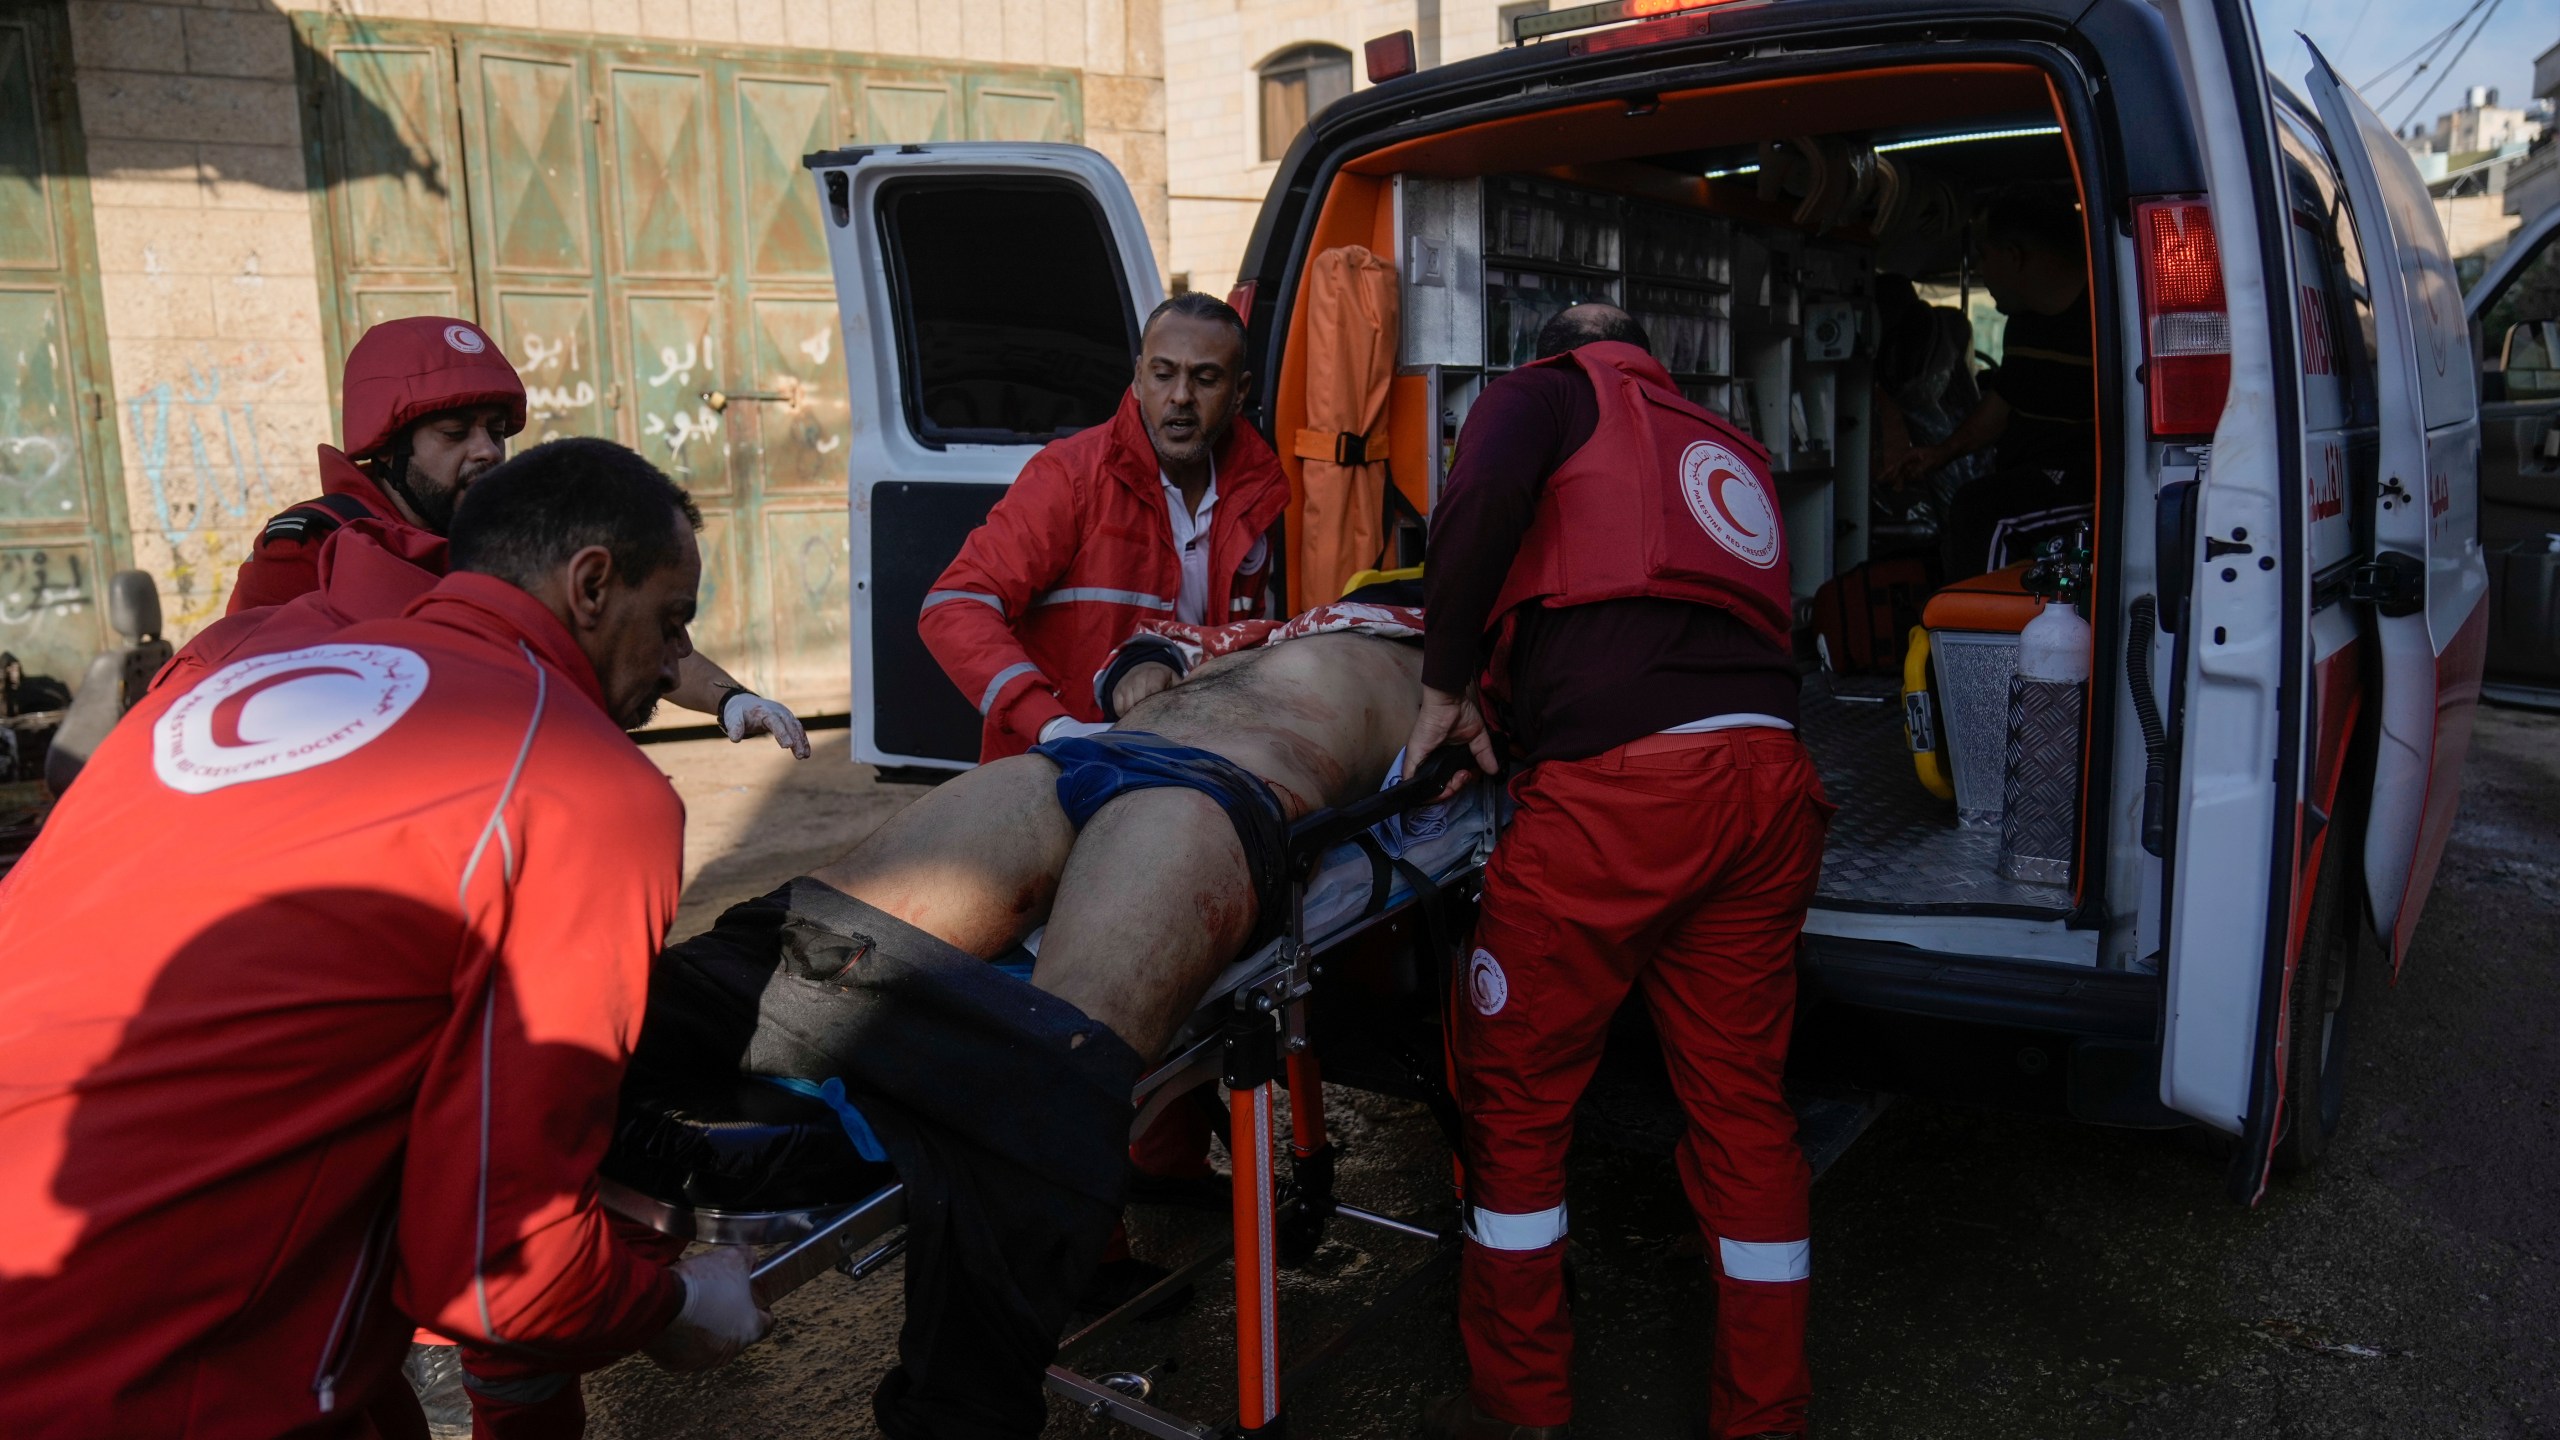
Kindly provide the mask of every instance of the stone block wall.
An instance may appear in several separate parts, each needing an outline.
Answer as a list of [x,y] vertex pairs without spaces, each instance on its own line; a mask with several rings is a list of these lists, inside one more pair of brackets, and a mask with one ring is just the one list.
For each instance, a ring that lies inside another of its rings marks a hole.
[[1367,87],[1361,58],[1366,40],[1399,30],[1415,30],[1418,58],[1426,67],[1489,52],[1496,47],[1497,0],[1164,0],[1167,138],[1174,160],[1169,177],[1173,243],[1165,269],[1188,276],[1192,288],[1222,294],[1234,283],[1250,233],[1278,166],[1261,160],[1259,65],[1287,49],[1314,41],[1337,46],[1352,54],[1354,90]]
[[[135,562],[159,576],[170,632],[182,639],[220,615],[232,574],[265,517],[316,490],[314,449],[337,438],[321,309],[335,278],[317,273],[303,145],[306,109],[297,93],[293,19],[275,0],[72,0],[72,62],[87,151],[99,276]],[[619,36],[1059,67],[1082,72],[1086,140],[1126,174],[1161,261],[1169,246],[1162,0],[332,0],[335,14],[541,30],[557,37]]]

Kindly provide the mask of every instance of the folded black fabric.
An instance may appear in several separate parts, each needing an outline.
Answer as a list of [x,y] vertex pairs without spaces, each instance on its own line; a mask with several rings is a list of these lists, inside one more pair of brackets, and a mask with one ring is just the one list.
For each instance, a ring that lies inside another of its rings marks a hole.
[[1134,1050],[1079,1009],[806,876],[724,914],[711,931],[664,951],[656,964],[635,1066],[658,1078],[691,1074],[704,1083],[744,1073],[820,1080],[839,1075],[886,1148],[908,1194],[907,1309],[898,1367],[874,1398],[879,1425],[894,1440],[1013,1440],[1038,1434],[1047,1416],[1040,1385],[1076,1296],[1098,1261],[1126,1190],[1130,1093],[1142,1065]]

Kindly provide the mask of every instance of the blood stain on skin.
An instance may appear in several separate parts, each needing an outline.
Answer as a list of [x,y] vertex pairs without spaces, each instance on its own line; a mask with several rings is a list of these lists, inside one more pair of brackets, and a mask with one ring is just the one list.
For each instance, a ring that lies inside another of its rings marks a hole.
[[1026,915],[1048,904],[1054,892],[1055,880],[1047,877],[1039,877],[1025,883],[1016,892],[1010,906],[1010,913],[1016,916]]

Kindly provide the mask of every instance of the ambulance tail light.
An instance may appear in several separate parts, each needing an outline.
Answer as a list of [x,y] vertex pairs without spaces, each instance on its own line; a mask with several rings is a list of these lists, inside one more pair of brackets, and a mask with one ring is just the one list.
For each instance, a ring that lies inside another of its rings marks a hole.
[[1245,324],[1249,328],[1252,322],[1253,307],[1258,289],[1258,280],[1243,280],[1233,287],[1226,299],[1228,305]]
[[2135,210],[2151,429],[2155,436],[2206,436],[2215,430],[2230,384],[2230,320],[2216,237],[2208,206],[2200,197],[2141,202]]

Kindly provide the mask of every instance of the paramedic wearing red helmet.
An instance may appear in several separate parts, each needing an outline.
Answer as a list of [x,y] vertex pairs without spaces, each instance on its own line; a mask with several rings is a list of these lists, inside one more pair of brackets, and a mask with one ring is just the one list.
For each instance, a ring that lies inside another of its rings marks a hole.
[[557,1368],[585,1368],[641,1348],[674,1369],[716,1365],[765,1333],[740,1250],[710,1251],[670,1267],[613,1237],[595,1183],[655,954],[674,915],[681,879],[682,803],[622,731],[644,720],[686,652],[700,569],[692,501],[643,459],[607,441],[579,439],[537,447],[477,485],[453,528],[453,570],[399,617],[356,624],[315,645],[245,652],[189,688],[156,690],[114,730],[0,891],[0,1277],[0,1433],[13,1437],[367,1435],[410,1403],[398,1367],[413,1321]]
[[[424,315],[387,321],[369,328],[349,353],[342,378],[342,449],[319,448],[322,495],[289,507],[268,521],[240,567],[226,615],[284,604],[318,586],[318,554],[330,534],[347,525],[410,532],[391,541],[390,548],[441,574],[441,559],[426,539],[447,534],[458,502],[474,481],[506,457],[507,441],[527,423],[527,396],[518,373],[486,333],[470,321]],[[689,655],[671,704],[717,717],[732,742],[762,731],[803,759],[810,753],[802,725],[786,707],[748,691],[705,657]]]
[[[983,715],[981,762],[1021,753],[1043,740],[1103,729],[1103,711],[1088,680],[1143,621],[1169,619],[1214,626],[1262,615],[1269,567],[1267,532],[1287,502],[1287,483],[1272,449],[1251,426],[1233,423],[1248,384],[1242,324],[1226,304],[1196,292],[1169,298],[1147,319],[1133,383],[1112,421],[1050,444],[1033,457],[923,600],[918,631],[946,674]],[[1122,682],[1120,710],[1176,678],[1167,666],[1144,666]]]
[[1792,603],[1780,516],[1761,447],[1678,393],[1630,316],[1589,304],[1560,314],[1540,336],[1541,362],[1495,381],[1469,412],[1429,542],[1424,706],[1407,753],[1464,740],[1489,771],[1494,757],[1473,688],[1479,676],[1523,768],[1511,783],[1517,811],[1490,861],[1474,949],[1451,997],[1451,1063],[1463,1119],[1466,1222],[1459,1309],[1472,1386],[1426,1413],[1423,1433],[1448,1440],[1544,1440],[1567,1433],[1572,1339],[1564,1284],[1565,1166],[1575,1104],[1599,1060],[1611,1016],[1632,990],[1647,1003],[1689,1125],[1677,1161],[1718,1285],[1707,1432],[1715,1438],[1801,1434],[1809,1385],[1803,1352],[1809,1269],[1807,1173],[1781,1083],[1794,1003],[1796,941],[1815,885],[1830,808],[1793,728],[1799,687],[1790,645]]

